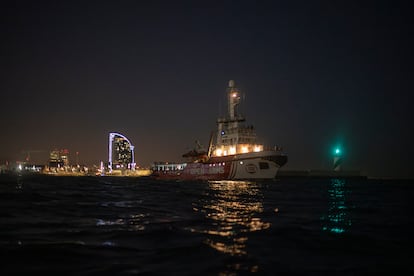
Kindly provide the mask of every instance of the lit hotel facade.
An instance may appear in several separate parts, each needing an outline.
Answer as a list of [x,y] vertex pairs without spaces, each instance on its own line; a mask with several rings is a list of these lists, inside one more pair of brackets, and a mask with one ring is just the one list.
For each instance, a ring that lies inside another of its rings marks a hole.
[[123,135],[119,133],[111,132],[109,135],[108,166],[110,173],[113,170],[123,170],[127,169],[131,170],[135,170],[135,168],[134,147],[128,138]]

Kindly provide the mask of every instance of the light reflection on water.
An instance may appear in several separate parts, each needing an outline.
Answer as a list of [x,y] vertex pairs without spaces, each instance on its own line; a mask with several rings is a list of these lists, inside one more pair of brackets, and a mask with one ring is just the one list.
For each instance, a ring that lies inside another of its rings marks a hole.
[[247,254],[246,244],[248,240],[248,233],[267,229],[272,225],[268,222],[264,222],[258,215],[263,212],[263,205],[261,201],[263,197],[259,186],[256,182],[238,181],[210,181],[208,191],[209,197],[201,200],[199,208],[194,207],[194,211],[201,212],[210,223],[203,229],[193,229],[193,231],[204,233],[208,235],[205,243],[216,250],[234,256],[239,256]]
[[96,222],[96,226],[101,227],[121,226],[124,229],[126,229],[130,231],[141,231],[145,230],[145,225],[149,223],[148,218],[149,214],[131,214],[126,217],[122,218],[109,219],[103,220],[105,219],[97,219]]
[[346,179],[338,178],[333,178],[330,180],[330,184],[328,188],[328,210],[327,214],[321,217],[323,223],[322,230],[324,231],[328,231],[335,234],[340,234],[344,233],[349,229],[352,224],[352,221],[349,215],[348,197],[351,192],[347,186]]

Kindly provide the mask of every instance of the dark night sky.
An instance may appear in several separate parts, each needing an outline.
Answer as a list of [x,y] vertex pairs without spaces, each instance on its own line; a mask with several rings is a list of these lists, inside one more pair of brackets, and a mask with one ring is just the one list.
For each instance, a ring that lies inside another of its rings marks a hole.
[[[193,147],[196,139],[207,145],[210,133],[215,127],[216,117],[225,110],[225,91],[228,80],[233,79],[246,96],[242,109],[249,123],[254,124],[262,143],[282,146],[290,158],[285,169],[331,169],[331,150],[335,144],[342,144],[344,151],[344,169],[359,169],[371,176],[413,177],[413,82],[413,23],[409,2],[386,1],[278,1],[11,1],[1,7],[1,110],[0,163],[21,158],[23,150],[50,150],[55,147],[78,151],[81,163],[94,164],[107,160],[108,132],[115,131],[123,133],[135,144],[137,164],[145,166],[154,161],[179,161],[182,153]],[[32,153],[32,159],[42,159],[47,153]]]

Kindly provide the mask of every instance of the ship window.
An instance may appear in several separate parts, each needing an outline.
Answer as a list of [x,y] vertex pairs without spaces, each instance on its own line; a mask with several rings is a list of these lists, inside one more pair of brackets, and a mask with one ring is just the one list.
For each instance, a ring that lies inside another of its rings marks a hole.
[[261,170],[265,169],[269,169],[269,164],[266,162],[259,162],[259,166]]

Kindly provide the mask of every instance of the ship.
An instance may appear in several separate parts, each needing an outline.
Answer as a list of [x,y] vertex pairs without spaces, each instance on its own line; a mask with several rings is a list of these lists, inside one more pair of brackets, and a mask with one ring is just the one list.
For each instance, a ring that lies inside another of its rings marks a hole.
[[217,129],[211,133],[208,148],[204,149],[198,141],[196,141],[197,147],[181,156],[186,160],[180,163],[174,162],[154,162],[151,167],[152,172],[150,176],[156,179],[175,180],[248,180],[271,179],[275,178],[279,169],[287,163],[288,157],[278,145],[270,148],[258,142],[255,128],[251,125],[247,125],[245,117],[239,114],[238,110],[241,100],[241,92],[235,85],[234,81],[230,80],[226,89],[227,95],[227,116],[216,119]]

